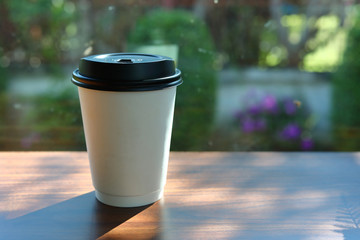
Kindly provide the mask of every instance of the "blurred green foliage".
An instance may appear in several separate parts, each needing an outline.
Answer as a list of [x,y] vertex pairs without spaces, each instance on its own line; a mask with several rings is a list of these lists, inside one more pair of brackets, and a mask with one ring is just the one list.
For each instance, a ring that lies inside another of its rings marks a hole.
[[9,49],[4,50],[13,50],[17,51],[18,59],[19,62],[26,60],[38,65],[37,61],[46,62],[49,67],[56,66],[62,60],[64,53],[71,50],[70,40],[76,33],[76,26],[74,23],[77,18],[75,5],[72,1],[56,0],[50,1],[46,0],[28,1],[24,0],[16,1],[5,0],[5,4],[7,9],[9,19],[4,19],[13,24],[12,34],[16,42],[13,46],[6,44]]
[[23,135],[30,136],[36,134],[36,139],[32,142],[28,143],[32,149],[72,150],[85,150],[85,143],[82,125],[81,112],[76,87],[72,86],[65,86],[62,83],[63,86],[49,90],[47,93],[41,94],[34,97],[21,97],[13,100],[24,108],[22,117],[18,123],[19,126],[26,130],[30,126],[30,131]]
[[[263,67],[286,67],[299,68],[311,72],[326,72],[333,71],[340,60],[339,55],[342,52],[344,43],[344,34],[342,26],[343,19],[340,16],[332,14],[323,15],[316,17],[310,17],[304,14],[297,14],[283,15],[279,20],[281,24],[277,25],[274,19],[270,19],[264,26],[260,33],[261,34],[259,43],[260,47],[259,61],[259,65]],[[280,38],[283,34],[283,39]]]
[[360,8],[357,8],[356,14],[354,20],[353,26],[348,35],[346,48],[343,57],[343,61],[334,75],[333,80],[333,121],[337,142],[337,147],[341,150],[352,151],[360,149],[360,115],[358,114],[360,111],[360,63],[359,59],[360,53]]
[[213,126],[215,95],[216,83],[216,73],[214,69],[215,57],[213,42],[205,23],[198,19],[188,12],[180,10],[157,10],[151,12],[138,20],[135,27],[129,36],[128,43],[136,46],[148,45],[175,44],[179,46],[178,68],[182,71],[182,76],[184,83],[178,87],[175,111],[172,141],[172,150],[197,150],[202,149],[207,143],[211,129]]
[[63,87],[59,90],[53,90],[43,94],[38,95],[34,97],[23,97],[19,99],[25,102],[30,99],[33,107],[36,108],[36,111],[29,111],[21,121],[22,125],[41,123],[41,125],[39,124],[36,129],[41,131],[44,128],[64,126],[77,126],[82,124],[80,113],[80,108],[79,101],[76,90],[76,86]]
[[248,6],[241,4],[238,6],[230,3],[229,6],[224,6],[220,9],[215,6],[209,9],[206,17],[206,21],[209,27],[217,49],[220,53],[226,56],[226,65],[235,66],[241,65],[242,66],[248,66],[257,65],[259,61],[260,51],[261,34],[264,30],[264,25],[268,20],[269,17],[267,8]]

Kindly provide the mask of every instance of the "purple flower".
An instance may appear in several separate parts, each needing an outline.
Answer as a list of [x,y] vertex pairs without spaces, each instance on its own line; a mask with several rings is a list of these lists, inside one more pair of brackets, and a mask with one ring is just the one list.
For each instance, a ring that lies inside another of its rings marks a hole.
[[262,107],[259,105],[258,104],[250,106],[247,110],[248,113],[252,115],[256,115],[260,113],[261,113]]
[[312,139],[306,138],[307,139],[303,139],[301,142],[301,146],[302,150],[309,150],[313,149],[314,145],[314,143]]
[[255,121],[253,119],[249,118],[245,118],[242,122],[241,125],[243,132],[247,133],[251,133],[251,132],[255,131],[256,127],[255,126]]
[[266,123],[265,119],[254,119],[249,117],[244,119],[243,120],[241,124],[241,125],[243,132],[247,133],[263,131],[266,130]]
[[265,119],[259,119],[255,121],[255,130],[258,131],[262,131],[266,130],[267,125]]
[[302,132],[300,127],[295,123],[291,123],[287,125],[286,125],[280,134],[283,139],[288,140],[292,140],[296,139],[300,137],[301,133]]
[[277,101],[275,97],[271,95],[267,95],[263,100],[262,105],[264,109],[265,110],[272,113],[276,113],[278,109],[277,105]]
[[295,103],[290,99],[288,99],[284,101],[284,105],[285,113],[288,115],[292,115],[296,113],[297,109],[297,107]]

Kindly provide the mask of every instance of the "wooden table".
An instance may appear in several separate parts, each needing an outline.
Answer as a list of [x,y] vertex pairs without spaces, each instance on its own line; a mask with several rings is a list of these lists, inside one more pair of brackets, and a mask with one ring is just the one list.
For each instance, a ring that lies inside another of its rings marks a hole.
[[86,152],[0,152],[0,239],[171,239],[314,239],[343,239],[347,240],[360,239],[360,153],[241,153],[219,152],[171,152],[166,192],[163,199],[149,206],[134,208],[115,208],[99,203],[95,198],[90,175]]

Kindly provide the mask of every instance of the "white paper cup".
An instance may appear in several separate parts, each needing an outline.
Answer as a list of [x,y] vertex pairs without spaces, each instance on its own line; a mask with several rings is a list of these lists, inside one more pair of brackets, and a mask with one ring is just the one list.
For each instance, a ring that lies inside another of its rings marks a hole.
[[[129,86],[129,81],[125,79],[125,85],[121,84],[122,80],[97,80],[105,84],[81,85],[90,81],[87,73],[85,81],[81,82],[82,73],[74,72],[73,81],[78,87],[82,115],[86,141],[93,183],[97,199],[102,202],[111,206],[126,207],[142,206],[155,202],[162,197],[166,179],[176,92],[176,86],[181,83],[180,72],[174,68],[174,72],[178,77],[172,81],[167,80],[166,84],[161,81],[151,81],[155,84],[137,85],[135,80]],[[125,63],[129,66],[140,65],[144,63]],[[132,55],[127,54],[125,59],[131,59]],[[119,66],[124,67],[116,62],[113,67]],[[117,58],[122,57],[122,54],[116,54]],[[136,54],[137,59],[143,56]],[[113,81],[116,85],[110,85]],[[92,55],[92,59],[97,57]]]

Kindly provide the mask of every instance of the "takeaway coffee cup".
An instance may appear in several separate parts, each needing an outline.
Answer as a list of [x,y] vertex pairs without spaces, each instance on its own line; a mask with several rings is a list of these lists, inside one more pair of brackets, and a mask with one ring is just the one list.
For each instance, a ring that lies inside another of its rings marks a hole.
[[146,205],[159,200],[162,196],[166,178],[172,127],[176,90],[176,86],[182,83],[181,74],[171,58],[156,55],[124,53],[117,53],[89,56],[81,59],[79,66],[73,73],[72,82],[78,86],[86,143],[95,193],[98,200],[108,205],[122,207],[132,207]]

